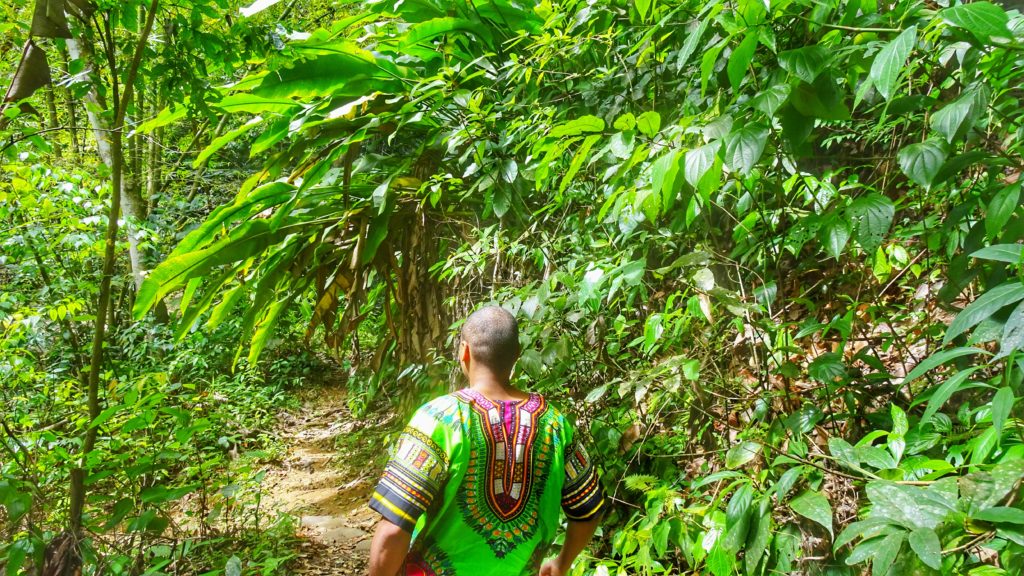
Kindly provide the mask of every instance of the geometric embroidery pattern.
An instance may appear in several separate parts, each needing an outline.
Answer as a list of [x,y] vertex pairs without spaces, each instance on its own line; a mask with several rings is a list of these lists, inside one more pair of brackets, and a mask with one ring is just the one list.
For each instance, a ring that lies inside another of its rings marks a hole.
[[562,507],[568,518],[572,520],[588,520],[598,513],[605,503],[604,493],[597,472],[592,460],[581,443],[577,440],[567,447],[564,456],[565,478],[562,495]]
[[535,486],[545,484],[551,467],[552,445],[534,443],[539,432],[556,440],[560,436],[554,433],[554,418],[545,418],[547,405],[542,396],[532,393],[528,399],[517,402],[494,402],[474,391],[465,388],[455,394],[471,406],[472,414],[469,430],[472,440],[468,467],[458,495],[458,501],[466,522],[485,539],[497,558],[501,558],[532,537],[538,526],[539,506]]
[[413,534],[413,539],[403,574],[418,576],[510,576],[535,575],[557,531],[560,507],[573,519],[589,519],[599,512],[605,501],[590,454],[575,439],[571,422],[537,394],[520,401],[506,402],[491,401],[470,389],[428,401],[413,414],[404,432],[397,438],[390,459],[369,505],[388,520]]
[[436,547],[430,540],[425,542],[417,542],[407,557],[403,576],[456,576],[455,570],[447,555]]
[[399,527],[412,532],[417,520],[429,509],[442,489],[448,466],[447,455],[432,439],[414,428],[407,428],[399,437],[393,454],[374,493],[370,506]]

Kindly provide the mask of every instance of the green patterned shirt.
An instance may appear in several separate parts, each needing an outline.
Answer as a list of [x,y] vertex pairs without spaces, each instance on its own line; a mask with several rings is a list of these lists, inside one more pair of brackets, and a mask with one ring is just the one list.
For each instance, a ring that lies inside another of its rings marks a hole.
[[594,465],[565,417],[536,393],[521,401],[491,401],[475,391],[466,389],[432,400],[417,411],[398,441],[369,505],[388,520],[412,533],[413,541],[403,574],[410,576],[535,576],[558,527],[560,509],[572,520],[590,520],[598,514],[606,501]]

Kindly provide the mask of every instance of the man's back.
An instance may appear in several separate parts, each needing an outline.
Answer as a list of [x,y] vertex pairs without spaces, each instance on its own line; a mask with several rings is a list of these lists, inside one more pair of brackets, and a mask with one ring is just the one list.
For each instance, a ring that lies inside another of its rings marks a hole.
[[413,534],[413,543],[403,574],[439,575],[535,575],[558,527],[560,508],[574,521],[595,518],[605,501],[594,467],[565,417],[536,393],[517,401],[491,400],[469,388],[431,401],[418,410],[401,436],[370,505],[386,519]]

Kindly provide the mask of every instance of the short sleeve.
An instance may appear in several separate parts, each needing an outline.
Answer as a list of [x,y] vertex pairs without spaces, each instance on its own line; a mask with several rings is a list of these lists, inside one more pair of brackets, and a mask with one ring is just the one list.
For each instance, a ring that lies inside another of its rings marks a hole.
[[594,462],[586,450],[582,442],[577,439],[569,443],[564,453],[565,473],[561,503],[563,510],[568,518],[575,521],[586,521],[595,518],[605,505],[605,495]]
[[414,530],[417,521],[431,506],[440,495],[447,475],[449,460],[445,444],[448,435],[442,424],[421,409],[398,438],[389,461],[373,494],[369,506],[391,522],[410,533]]

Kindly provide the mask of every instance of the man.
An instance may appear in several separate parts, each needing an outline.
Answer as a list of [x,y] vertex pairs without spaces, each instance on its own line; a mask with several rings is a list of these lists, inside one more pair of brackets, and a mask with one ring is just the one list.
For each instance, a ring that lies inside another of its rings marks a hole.
[[[463,326],[457,355],[469,387],[431,401],[418,410],[401,436],[369,505],[382,515],[371,544],[370,576],[563,576],[594,534],[606,499],[594,466],[566,418],[538,394],[521,392],[509,384],[512,368],[519,355],[518,330],[514,316],[500,307],[486,307],[470,315]],[[565,541],[558,556],[540,566],[558,526],[560,508],[569,519]]]

